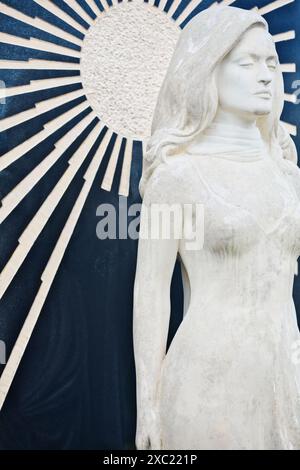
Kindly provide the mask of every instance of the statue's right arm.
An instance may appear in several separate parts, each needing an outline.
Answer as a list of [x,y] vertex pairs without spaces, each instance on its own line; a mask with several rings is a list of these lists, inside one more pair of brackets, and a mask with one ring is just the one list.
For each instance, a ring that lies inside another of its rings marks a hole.
[[142,206],[140,224],[140,233],[134,289],[133,334],[137,387],[137,424],[136,445],[139,450],[149,448],[160,449],[160,439],[157,418],[157,397],[162,363],[166,353],[166,347],[170,315],[170,287],[175,263],[179,246],[179,238],[175,238],[176,229],[180,230],[180,218],[171,225],[171,231],[169,239],[163,239],[161,235],[157,239],[147,238],[141,238],[141,231],[150,226],[154,221],[151,209],[157,204],[174,204],[174,195],[178,194],[178,186],[166,167],[155,173],[147,184]]

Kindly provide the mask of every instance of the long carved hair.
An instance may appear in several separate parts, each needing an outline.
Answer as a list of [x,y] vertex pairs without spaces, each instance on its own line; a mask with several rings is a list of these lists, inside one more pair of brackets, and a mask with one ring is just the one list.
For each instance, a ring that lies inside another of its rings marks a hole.
[[[159,93],[152,123],[151,136],[148,141],[143,161],[143,171],[139,186],[140,195],[143,197],[148,180],[156,167],[178,153],[183,152],[186,146],[190,143],[212,123],[218,108],[218,93],[216,79],[219,65],[227,54],[232,50],[247,30],[255,25],[261,25],[269,32],[268,25],[264,18],[254,11],[227,6],[210,8],[195,16],[187,25],[181,33]],[[297,162],[297,153],[295,145],[289,134],[280,122],[280,118],[284,103],[284,86],[282,73],[278,65],[275,75],[275,89],[272,110],[268,115],[259,117],[256,122],[263,139],[266,143],[273,158],[280,159],[285,158]]]

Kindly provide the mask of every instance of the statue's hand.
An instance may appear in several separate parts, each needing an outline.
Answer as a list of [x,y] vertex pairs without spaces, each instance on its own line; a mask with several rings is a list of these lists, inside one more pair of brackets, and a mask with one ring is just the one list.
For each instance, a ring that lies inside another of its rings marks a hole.
[[161,450],[162,446],[160,431],[159,418],[157,407],[152,406],[150,410],[149,409],[144,412],[140,413],[137,421],[136,442],[136,448],[139,450]]

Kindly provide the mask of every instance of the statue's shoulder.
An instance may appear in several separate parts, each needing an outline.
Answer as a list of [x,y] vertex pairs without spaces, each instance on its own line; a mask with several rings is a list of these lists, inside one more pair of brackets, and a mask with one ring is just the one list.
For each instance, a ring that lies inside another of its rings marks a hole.
[[154,177],[167,182],[172,186],[183,188],[191,185],[194,178],[195,171],[193,166],[191,160],[188,155],[184,154],[173,156],[168,157],[167,160],[157,167],[154,174]]
[[299,178],[300,176],[300,169],[298,165],[294,162],[286,159],[282,159],[281,164],[282,167],[285,173],[296,178]]
[[296,163],[286,159],[281,159],[278,163],[283,173],[291,179],[297,184],[300,184],[300,169]]
[[168,158],[165,162],[160,163],[155,169],[152,174],[147,185],[147,192],[152,201],[157,200],[171,203],[178,202],[182,202],[188,199],[192,199],[195,186],[196,183],[195,176],[191,163],[186,155],[177,155]]
[[283,159],[280,162],[280,167],[283,172],[285,176],[293,186],[300,200],[300,169],[297,164],[289,160]]

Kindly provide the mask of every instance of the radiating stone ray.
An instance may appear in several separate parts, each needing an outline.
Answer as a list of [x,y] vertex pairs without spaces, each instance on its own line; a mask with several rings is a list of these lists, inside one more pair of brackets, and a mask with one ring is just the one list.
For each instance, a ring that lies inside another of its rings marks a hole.
[[[173,1],[167,13],[167,15],[171,18],[177,9],[181,2],[181,0],[173,0]],[[202,2],[198,1],[198,4]]]
[[94,1],[95,0],[85,0],[87,4],[96,16],[99,16],[101,14],[101,10],[99,9],[97,5]]
[[284,93],[284,99],[287,103],[288,102],[295,104],[297,103],[297,96],[294,94]]
[[258,7],[258,12],[260,15],[264,15],[270,12],[280,8],[284,6],[294,2],[296,0],[274,0],[276,1],[272,1],[268,4],[263,7],[259,8]]
[[[16,126],[40,115],[54,109],[75,99],[85,95],[84,89],[79,89],[81,90],[72,91],[61,96],[56,97],[36,103],[33,108],[27,110],[0,120],[0,126],[1,132]],[[42,97],[39,98],[42,100]]]
[[280,68],[283,73],[295,73],[296,71],[296,64],[294,63],[288,63],[284,64],[280,64]]
[[79,218],[95,178],[102,159],[111,137],[111,133],[108,129],[84,177],[85,182],[65,225],[50,258],[41,277],[42,282],[31,308],[29,312],[19,335],[0,379],[0,411],[4,402],[26,348],[44,304],[63,257]]
[[83,163],[99,135],[101,124],[98,122],[92,131],[79,147],[69,161],[69,166],[45,200],[37,212],[19,238],[19,244],[0,274],[0,299],[1,299],[29,252],[38,237],[64,194],[71,183],[77,172]]
[[217,1],[215,1],[215,2],[211,4],[211,5],[207,7],[208,9],[211,8],[215,8],[221,6],[221,5],[222,4]]
[[81,53],[73,49],[58,45],[51,42],[34,38],[26,39],[28,38],[23,38],[10,34],[0,32],[0,42],[7,44],[10,44],[15,46],[19,46],[31,49],[33,49],[45,52],[55,53],[55,54],[68,56],[74,58],[80,59]]
[[[272,1],[263,7],[260,8],[256,6],[253,7],[252,10],[256,10],[262,16],[270,12],[285,6],[289,4],[294,2],[296,0],[274,0],[276,1]],[[233,7],[236,0],[222,0],[220,1],[215,1],[209,8],[217,6],[229,6],[233,5]]]
[[76,0],[66,0],[68,1],[63,0],[64,2],[65,3],[75,12],[90,26],[94,20],[88,14],[81,6]]
[[154,6],[155,4],[155,0],[149,0],[148,3],[149,6]]
[[132,158],[133,146],[133,140],[129,138],[126,139],[126,144],[123,163],[120,183],[119,188],[119,194],[123,196],[128,197],[129,193],[130,181],[130,175]]
[[191,0],[184,9],[175,20],[175,23],[179,25],[180,24],[184,22],[188,17],[202,1],[203,0]]
[[62,20],[70,26],[71,26],[85,35],[86,34],[86,30],[81,24],[77,22],[70,16],[64,11],[62,10],[53,3],[52,3],[48,0],[34,0],[37,4],[48,11],[53,14],[57,17]]
[[293,136],[297,136],[297,126],[289,123],[285,123],[287,122],[281,120],[280,122],[282,123],[289,133],[289,134]]
[[106,171],[101,185],[101,188],[107,191],[110,191],[112,186],[113,181],[118,160],[122,143],[122,138],[118,133],[116,139],[116,140],[112,151]]
[[64,40],[68,41],[79,46],[83,45],[81,40],[67,32],[61,29],[42,19],[35,17],[33,18],[7,5],[0,1],[0,12],[8,16],[16,19],[26,24],[34,27],[44,32],[52,34],[57,37]]
[[23,199],[34,187],[40,180],[58,160],[76,139],[91,123],[95,118],[95,114],[91,111],[87,116],[76,125],[59,140],[55,144],[55,149],[36,166],[25,178],[2,199],[2,206],[0,209],[0,224],[4,221]]
[[[105,0],[101,0],[101,3],[105,11],[108,12],[111,7],[110,7],[109,3]],[[112,5],[114,6],[113,3],[112,1]]]
[[[113,131],[110,129],[108,127],[103,138],[102,139],[99,147],[96,154],[96,158],[92,161],[86,172],[84,176],[85,181],[90,181],[91,183],[94,179],[102,161],[105,154],[111,142],[113,134]],[[45,276],[43,275],[41,280],[45,280]],[[105,126],[106,127],[103,123],[102,126],[102,130]]]
[[222,0],[218,2],[214,2],[214,4],[218,3],[218,5],[227,6],[229,6],[235,3],[236,0]]
[[24,142],[15,147],[4,155],[0,157],[0,171],[1,171],[8,167],[20,158],[30,151],[36,146],[53,134],[70,121],[77,116],[82,112],[90,107],[87,100],[64,113],[60,115],[54,119],[43,125],[43,130],[42,130]]
[[[160,0],[158,7],[159,7],[163,12],[166,5],[168,0]],[[201,1],[203,0],[199,0]]]
[[33,59],[25,60],[27,59],[18,61],[14,60],[0,60],[0,69],[12,69],[10,70],[16,69],[16,70],[20,69],[41,70],[80,70],[80,64],[64,62],[60,62],[48,60]]
[[272,35],[273,38],[275,43],[281,42],[284,41],[291,40],[295,39],[295,32],[294,30],[290,30],[290,31],[283,32],[278,34]]
[[[101,9],[99,4],[98,4],[96,0],[88,0],[87,3],[90,4],[91,4],[91,3],[95,5],[97,13],[96,11],[96,13],[98,16],[104,13]],[[101,3],[104,9],[104,1],[101,1]]]
[[48,89],[52,89],[60,87],[74,84],[81,83],[81,76],[76,76],[74,77],[63,77],[47,79],[39,80],[32,80],[29,85],[22,85],[14,87],[9,87],[4,89],[0,89],[0,98],[6,98],[34,92]]

